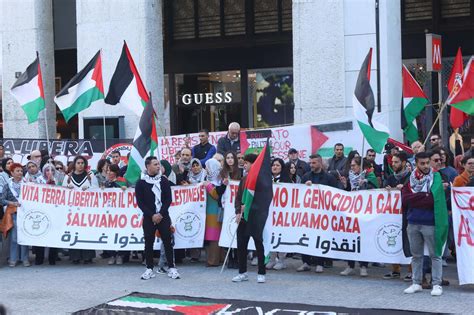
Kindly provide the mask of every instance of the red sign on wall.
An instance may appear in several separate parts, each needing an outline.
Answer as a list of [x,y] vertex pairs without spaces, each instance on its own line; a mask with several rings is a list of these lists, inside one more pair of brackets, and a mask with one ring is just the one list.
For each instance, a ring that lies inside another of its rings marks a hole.
[[426,34],[426,53],[427,67],[427,71],[439,72],[442,68],[442,43],[441,36],[436,34]]

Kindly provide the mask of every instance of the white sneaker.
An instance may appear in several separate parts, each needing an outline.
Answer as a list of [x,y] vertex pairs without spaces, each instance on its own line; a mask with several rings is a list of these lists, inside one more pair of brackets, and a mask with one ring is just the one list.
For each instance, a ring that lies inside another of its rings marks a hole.
[[295,270],[298,272],[310,271],[310,268],[308,264],[307,263],[303,263],[303,264]]
[[367,268],[365,267],[361,267],[360,270],[360,276],[363,277],[367,277],[368,275]]
[[345,268],[341,273],[340,271],[340,275],[344,276],[348,276],[354,273],[354,269],[349,267]]
[[273,267],[274,270],[279,270],[286,269],[287,267],[285,263],[281,261],[278,261]]
[[258,259],[259,258],[255,257],[251,260],[251,265],[253,266],[257,266],[258,264]]
[[257,283],[265,283],[266,279],[265,280],[265,275],[259,275],[261,274],[257,275]]
[[23,262],[23,266],[26,267],[30,267],[31,266],[31,262],[30,264],[29,260],[24,260]]
[[267,270],[272,269],[273,269],[273,268],[276,264],[276,262],[274,261],[269,261],[266,265],[265,267]]
[[323,273],[323,266],[319,265],[317,265],[315,271],[317,273]]
[[113,257],[110,257],[108,261],[108,265],[112,265],[115,264],[115,257],[111,256]]
[[155,277],[156,276],[152,269],[146,269],[146,271],[142,274],[141,279],[144,280],[148,280]]
[[118,265],[122,265],[123,263],[123,258],[121,256],[117,256],[116,259],[116,264]]
[[177,269],[175,268],[170,268],[168,272],[168,277],[169,277],[173,279],[180,279],[180,274],[179,274]]
[[422,286],[418,284],[412,284],[411,286],[404,290],[404,293],[407,294],[412,294],[417,292],[421,292],[422,290]]
[[431,292],[431,296],[441,296],[443,292],[443,290],[441,286],[439,285],[433,285],[433,288]]
[[247,273],[242,273],[244,274],[239,274],[235,276],[232,278],[232,282],[240,282],[247,281],[249,280],[248,275]]

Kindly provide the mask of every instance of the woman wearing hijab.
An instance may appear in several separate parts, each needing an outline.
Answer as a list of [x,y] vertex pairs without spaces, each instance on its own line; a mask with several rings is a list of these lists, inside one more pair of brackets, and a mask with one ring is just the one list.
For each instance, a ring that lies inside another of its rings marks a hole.
[[17,163],[13,163],[8,168],[12,176],[4,186],[2,196],[1,194],[0,202],[2,206],[7,206],[7,209],[1,225],[4,239],[8,237],[10,241],[10,248],[9,261],[8,263],[10,267],[15,267],[18,259],[19,259],[23,262],[23,266],[28,267],[31,265],[29,261],[29,250],[28,246],[24,246],[18,245],[17,238],[17,209],[20,205],[18,201],[21,193],[21,185],[26,182],[23,177],[23,168],[21,164]]
[[205,170],[202,167],[199,159],[195,158],[194,157],[191,161],[191,169],[189,173],[188,174],[187,182],[191,184],[198,184],[204,182],[206,179],[207,174]]
[[[52,163],[48,163],[43,166],[41,175],[36,182],[40,184],[53,185],[55,186],[58,185],[57,174],[55,167]],[[41,265],[44,263],[45,247],[34,246],[33,251],[35,255],[35,265]],[[49,248],[48,261],[50,265],[55,265],[58,257],[58,248]]]
[[[87,159],[81,156],[76,156],[73,161],[72,166],[72,170],[67,176],[64,180],[63,185],[71,189],[82,190],[86,190],[90,188],[98,188],[97,180],[92,172],[87,171],[88,164]],[[84,264],[90,264],[95,256],[95,250],[69,249],[70,258],[74,264],[79,264],[80,260],[84,260]]]
[[222,223],[222,212],[219,206],[219,201],[220,197],[218,191],[218,189],[222,184],[220,176],[220,172],[222,167],[220,162],[212,157],[205,163],[207,175],[206,192],[207,190],[206,217],[206,223],[205,240],[207,243],[207,267],[219,266],[221,259],[221,250],[218,244]]

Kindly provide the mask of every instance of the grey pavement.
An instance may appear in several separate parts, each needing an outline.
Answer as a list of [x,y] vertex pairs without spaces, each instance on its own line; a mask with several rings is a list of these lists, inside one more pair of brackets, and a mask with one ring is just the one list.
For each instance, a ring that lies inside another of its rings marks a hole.
[[97,259],[93,265],[73,265],[64,259],[55,266],[46,265],[27,267],[19,266],[12,268],[4,265],[0,266],[0,302],[7,306],[9,314],[64,314],[91,307],[128,294],[134,291],[168,295],[182,295],[194,297],[222,298],[311,304],[320,305],[368,308],[383,308],[451,313],[474,314],[474,286],[459,286],[454,263],[445,268],[445,277],[451,281],[451,285],[444,288],[444,294],[440,297],[431,297],[428,290],[412,295],[405,295],[401,292],[410,284],[399,280],[383,280],[382,276],[389,268],[370,267],[368,279],[357,276],[341,277],[338,273],[346,266],[345,262],[335,262],[334,268],[328,269],[322,274],[315,274],[314,271],[301,273],[294,271],[301,262],[288,258],[290,265],[288,269],[280,271],[270,271],[267,275],[267,284],[256,284],[256,267],[249,267],[250,281],[242,283],[232,283],[231,278],[237,271],[226,269],[222,275],[219,268],[208,268],[202,263],[186,263],[178,267],[183,278],[176,280],[169,279],[166,275],[159,275],[155,278],[147,281],[139,280],[144,267],[136,261],[119,266],[108,266],[105,259]]

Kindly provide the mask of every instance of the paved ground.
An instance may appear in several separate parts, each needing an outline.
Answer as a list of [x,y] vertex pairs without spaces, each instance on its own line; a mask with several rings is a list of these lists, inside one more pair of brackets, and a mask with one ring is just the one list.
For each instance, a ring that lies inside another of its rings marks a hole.
[[401,294],[408,284],[400,280],[384,280],[380,278],[387,269],[370,267],[368,279],[357,276],[345,277],[337,275],[346,265],[342,262],[336,262],[334,268],[328,269],[322,275],[312,272],[296,273],[295,268],[299,265],[299,261],[290,259],[290,267],[282,271],[271,271],[267,276],[267,284],[256,284],[255,266],[251,268],[251,282],[237,284],[229,281],[236,271],[226,269],[222,275],[218,268],[206,268],[203,263],[192,264],[188,262],[178,267],[183,277],[179,280],[172,280],[161,274],[154,279],[146,281],[138,279],[145,268],[136,261],[122,266],[107,266],[105,260],[98,260],[92,265],[85,265],[76,266],[64,261],[55,266],[44,265],[25,268],[21,266],[10,268],[4,265],[0,266],[0,302],[5,304],[10,314],[64,314],[94,306],[127,294],[134,291],[187,296],[288,302],[321,305],[373,308],[383,308],[453,313],[474,314],[474,286],[459,287],[454,264],[444,268],[446,277],[453,284],[445,289],[445,294],[441,297],[431,297],[428,290],[410,296]]

